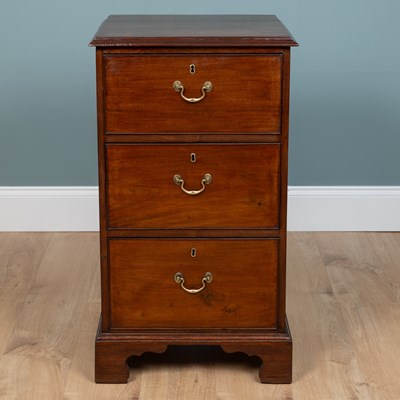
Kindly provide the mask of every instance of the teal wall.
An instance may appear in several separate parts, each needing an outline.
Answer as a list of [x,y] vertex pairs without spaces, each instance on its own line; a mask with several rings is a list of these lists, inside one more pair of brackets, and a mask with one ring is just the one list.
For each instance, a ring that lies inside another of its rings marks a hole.
[[169,0],[126,1],[120,0],[35,0],[15,0],[2,3],[0,11],[0,186],[97,185],[94,49],[86,47],[99,25],[108,14],[146,14],[155,13],[207,14],[218,13],[275,14],[284,22],[301,45],[292,52],[292,84],[290,150],[290,185],[400,185],[400,52],[399,48],[400,26],[400,2],[396,0],[339,0],[327,2],[319,0],[251,0],[236,2],[208,0],[195,1]]

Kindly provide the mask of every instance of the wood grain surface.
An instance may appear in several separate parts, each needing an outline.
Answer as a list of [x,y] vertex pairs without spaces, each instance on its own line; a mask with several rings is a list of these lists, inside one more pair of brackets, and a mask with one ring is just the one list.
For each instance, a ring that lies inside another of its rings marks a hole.
[[[109,241],[110,273],[111,328],[123,328],[127,329],[148,328],[276,328],[276,312],[278,255],[279,239],[245,239],[241,240],[227,239],[210,240],[176,239],[147,239],[143,240],[115,239]],[[184,286],[189,289],[197,289],[202,287],[202,279],[207,271],[214,277],[199,294],[186,293],[173,279],[176,272],[181,272],[185,279]],[[191,249],[196,249],[196,256],[192,258]]]
[[194,46],[291,46],[297,46],[297,42],[293,38],[289,32],[274,15],[110,15],[102,24],[89,46],[183,46],[187,45]]
[[[106,149],[107,176],[108,228],[124,229],[223,228],[279,228],[279,218],[280,144],[250,145],[246,144],[200,145],[121,145],[107,144]],[[184,188],[188,190],[198,190],[202,188],[201,181],[206,173],[211,174],[212,180],[201,194],[194,196],[185,193],[173,181],[174,174],[179,174],[184,180]],[[191,153],[195,153],[197,161],[193,163],[190,159]]]
[[[184,54],[134,54],[104,55],[104,70],[105,128],[107,133],[202,133],[234,133],[259,132],[276,134],[280,134],[281,112],[282,54],[190,54]],[[173,87],[174,81],[180,81],[184,87],[184,96],[191,98],[199,98],[202,94],[201,89],[206,81],[212,82],[213,88],[200,102],[192,103],[185,101]],[[191,75],[190,68],[191,64],[195,65],[195,73]]]
[[258,380],[258,362],[240,353],[227,354],[217,347],[172,347],[162,354],[146,353],[132,364],[132,377],[126,385],[94,384],[94,343],[100,310],[100,293],[98,247],[98,235],[90,233],[0,233],[0,312],[1,316],[0,343],[0,400],[117,400],[166,400],[233,400],[237,399],[318,400],[398,400],[400,396],[400,283],[400,233],[288,233],[288,310],[294,340],[293,381],[292,385],[261,385]]

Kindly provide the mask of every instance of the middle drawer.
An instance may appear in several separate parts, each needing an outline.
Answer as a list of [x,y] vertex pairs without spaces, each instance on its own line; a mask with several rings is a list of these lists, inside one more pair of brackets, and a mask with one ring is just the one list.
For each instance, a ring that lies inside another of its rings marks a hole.
[[233,229],[237,228],[262,229],[278,229],[279,222],[280,144],[271,144],[181,144],[110,144],[106,145],[106,157],[107,169],[106,184],[108,228],[115,229],[173,229],[186,228]]

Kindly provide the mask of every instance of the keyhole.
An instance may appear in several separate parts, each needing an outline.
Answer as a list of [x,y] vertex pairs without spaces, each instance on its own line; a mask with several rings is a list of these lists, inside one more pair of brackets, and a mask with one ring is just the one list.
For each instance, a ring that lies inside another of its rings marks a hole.
[[190,159],[192,163],[196,162],[197,158],[196,159],[196,155],[195,153],[191,153],[190,155]]
[[196,257],[197,252],[196,248],[192,248],[191,251],[191,257]]
[[195,64],[191,64],[189,70],[190,68],[190,74],[195,74],[196,71],[194,70],[196,69]]

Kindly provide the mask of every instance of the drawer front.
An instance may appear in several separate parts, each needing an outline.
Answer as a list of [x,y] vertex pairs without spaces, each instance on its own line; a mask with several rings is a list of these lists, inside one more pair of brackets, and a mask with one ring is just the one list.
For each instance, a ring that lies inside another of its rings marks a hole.
[[[272,329],[276,327],[278,244],[278,239],[251,239],[243,240],[227,239],[213,240],[207,239],[197,240],[183,239],[179,240],[161,239],[110,239],[109,244],[111,327],[118,329],[153,328],[261,328]],[[200,289],[203,285],[202,280],[207,272],[212,273],[212,282],[204,283],[205,288],[196,294],[188,293],[173,278],[179,271],[184,278],[183,286],[189,289]]]
[[[108,55],[104,56],[105,86],[105,127],[107,133],[178,133],[225,132],[237,133],[256,132],[279,133],[281,125],[281,100],[282,58],[281,54],[267,55],[202,55],[195,54],[182,56],[156,55]],[[202,96],[202,88],[205,82],[211,82],[212,88],[201,101],[194,103],[186,102],[173,87],[174,81],[180,81],[184,87],[183,95],[189,98],[198,98]]]
[[[280,144],[237,145],[233,144],[215,145],[158,145],[110,144],[106,146],[108,227],[116,229],[214,228],[277,228],[279,224],[279,190]],[[203,191],[194,196],[183,191]],[[175,175],[180,175],[183,182],[174,180]]]

